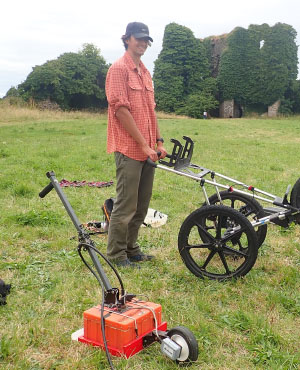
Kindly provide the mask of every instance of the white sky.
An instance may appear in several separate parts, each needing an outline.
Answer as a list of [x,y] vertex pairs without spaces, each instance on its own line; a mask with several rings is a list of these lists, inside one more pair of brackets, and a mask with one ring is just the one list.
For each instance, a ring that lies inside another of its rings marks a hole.
[[[181,1],[171,0],[153,0],[143,1],[131,0],[127,1],[115,0],[53,0],[49,1],[41,0],[2,0],[0,14],[0,97],[4,96],[8,89],[24,81],[34,66],[43,64],[48,60],[56,59],[60,55],[66,52],[78,52],[84,43],[92,43],[101,50],[101,54],[109,64],[121,56],[124,51],[120,37],[124,34],[127,23],[134,21],[146,23],[154,40],[152,47],[148,49],[142,60],[152,73],[154,64],[161,49],[165,25],[174,22],[190,28],[198,39],[213,35],[220,35],[231,31],[238,26],[246,28],[251,24],[259,24],[266,23],[272,26],[277,22],[286,23],[294,27],[297,32],[297,45],[300,45],[300,0],[226,0],[185,0]],[[297,55],[300,61],[300,49]]]

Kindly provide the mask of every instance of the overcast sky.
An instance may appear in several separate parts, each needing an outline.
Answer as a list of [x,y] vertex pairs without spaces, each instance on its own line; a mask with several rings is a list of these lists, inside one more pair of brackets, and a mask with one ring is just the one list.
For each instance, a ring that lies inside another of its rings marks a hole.
[[[78,52],[84,43],[91,43],[101,50],[101,54],[109,64],[121,56],[124,51],[120,38],[124,34],[127,23],[134,21],[144,22],[149,26],[150,34],[154,40],[152,47],[147,50],[143,60],[149,70],[153,73],[154,63],[161,49],[165,26],[173,21],[190,29],[198,39],[213,35],[220,35],[231,31],[238,26],[246,28],[251,24],[259,24],[266,23],[272,26],[277,22],[286,23],[294,27],[297,32],[297,45],[300,45],[300,0],[294,0],[187,0],[180,1],[172,0],[131,0],[127,1],[113,0],[53,0],[49,1],[41,0],[4,0],[1,4],[0,23],[0,97],[4,96],[8,89],[24,81],[34,66],[43,64],[47,61],[54,59],[66,52]],[[300,60],[300,50],[297,56]]]

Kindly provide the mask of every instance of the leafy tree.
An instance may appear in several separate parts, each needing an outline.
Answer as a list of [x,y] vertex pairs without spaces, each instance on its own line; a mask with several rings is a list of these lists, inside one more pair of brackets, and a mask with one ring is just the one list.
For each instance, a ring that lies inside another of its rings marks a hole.
[[83,108],[98,107],[102,108],[106,106],[105,85],[105,77],[108,69],[108,65],[100,54],[100,50],[91,44],[84,44],[82,50],[77,53],[64,53],[55,60],[51,60],[40,66],[36,66],[24,82],[18,88],[22,96],[26,99],[32,98],[38,101],[48,99],[57,103],[64,109],[76,108],[77,109]]
[[259,103],[261,99],[261,73],[260,50],[260,32],[256,29],[247,30],[240,27],[235,29],[228,35],[228,46],[222,55],[220,65],[218,80],[220,90],[221,100],[227,100],[234,99],[237,103],[242,105]]
[[291,25],[277,23],[266,32],[264,41],[264,45],[261,50],[263,67],[262,74],[262,80],[264,88],[263,95],[263,102],[268,105],[272,104],[277,100],[283,98],[286,91],[291,84],[297,77],[297,66],[298,62],[297,53],[297,47],[295,42],[296,32]]
[[[174,112],[182,114],[188,114],[193,111],[193,116],[202,117],[203,109],[208,110],[214,108],[217,102],[213,94],[215,91],[215,82],[210,79],[210,69],[205,47],[201,41],[195,38],[191,30],[174,22],[166,26],[163,41],[163,48],[156,61],[153,78],[155,87],[155,95],[158,109],[168,112]],[[206,99],[205,109],[201,104],[202,99],[200,97],[206,86],[207,78],[211,81],[209,83],[210,89],[206,88],[206,94],[210,95]],[[198,104],[200,109],[193,109]],[[187,107],[191,104],[190,108]]]
[[295,42],[296,32],[292,27],[286,24],[277,23],[271,28],[267,24],[259,25],[250,25],[248,30],[239,27],[235,29],[228,35],[227,44],[227,48],[221,56],[218,80],[221,100],[228,100],[233,99],[238,103],[244,106],[259,105],[267,106],[272,104],[277,100],[283,98],[285,93],[297,76],[297,47]]
[[7,92],[5,96],[6,97],[19,97],[19,92],[17,88],[13,86],[13,87],[10,88]]
[[300,113],[300,80],[295,80],[297,81],[292,81],[291,85],[290,85],[285,94],[283,99],[281,101],[279,112],[285,114]]

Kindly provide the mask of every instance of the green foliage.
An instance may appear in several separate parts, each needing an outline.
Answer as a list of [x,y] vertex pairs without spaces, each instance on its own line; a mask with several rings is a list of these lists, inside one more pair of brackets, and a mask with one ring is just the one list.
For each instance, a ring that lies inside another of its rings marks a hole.
[[[276,100],[281,99],[290,85],[297,75],[297,47],[295,42],[296,34],[295,30],[287,24],[278,23],[271,27],[266,24],[260,26],[256,25],[250,25],[248,29],[238,28],[234,29],[228,37],[227,44],[227,49],[222,53],[218,78],[221,100],[227,100],[234,99],[236,102],[245,106],[249,105],[262,104],[266,106],[273,104]],[[259,43],[263,40],[263,46]]]
[[16,87],[12,87],[7,91],[6,96],[7,97],[18,97],[20,95],[18,89]]
[[284,98],[285,99],[281,99],[281,101],[279,109],[279,113],[281,113],[287,115],[292,114],[293,112],[293,103],[290,99]]
[[[300,80],[295,80],[297,81],[292,81],[292,82],[285,93],[284,99],[281,101],[280,112],[283,113],[287,113],[289,114],[291,112],[296,113],[300,113]],[[286,105],[288,105],[287,108],[288,108],[288,112],[286,112]]]
[[262,77],[264,88],[263,93],[264,99],[264,103],[269,105],[273,103],[284,96],[284,94],[291,82],[297,78],[297,66],[298,62],[297,53],[297,47],[295,42],[296,32],[292,27],[286,24],[278,23],[271,27],[265,35],[265,43],[261,50],[263,68],[262,73]]
[[23,83],[18,88],[20,95],[26,100],[33,99],[37,101],[45,100],[49,99],[59,104],[61,108],[66,109],[75,108],[75,109],[95,107],[103,108],[107,105],[105,93],[105,77],[108,69],[108,65],[100,54],[100,50],[91,44],[84,44],[82,50],[78,53],[64,53],[55,60],[51,60],[40,66],[36,66]]
[[184,114],[194,118],[199,118],[203,116],[203,112],[211,110],[217,108],[218,103],[214,97],[216,90],[216,80],[212,78],[207,78],[206,80],[207,86],[204,86],[202,92],[193,94],[193,93],[189,94],[184,101],[184,106],[182,109],[178,109],[177,112],[179,114]]
[[[191,30],[174,22],[166,26],[164,35],[162,51],[155,62],[155,68],[153,77],[155,88],[155,95],[158,109],[167,112],[175,112],[181,114],[193,115],[191,117],[202,117],[203,110],[208,110],[213,108],[218,104],[213,95],[216,90],[214,82],[208,81],[209,88],[205,87],[210,76],[209,63],[205,46],[200,40],[195,38]],[[205,90],[206,98],[203,95]]]

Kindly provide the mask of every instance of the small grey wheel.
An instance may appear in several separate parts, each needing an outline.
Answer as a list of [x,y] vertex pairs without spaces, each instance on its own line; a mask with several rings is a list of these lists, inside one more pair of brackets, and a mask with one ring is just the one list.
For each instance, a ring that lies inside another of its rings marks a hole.
[[176,361],[177,363],[186,365],[190,365],[198,359],[198,343],[193,333],[187,328],[183,326],[178,326],[169,330],[167,334],[169,338],[175,342],[181,347],[181,351],[180,356]]

